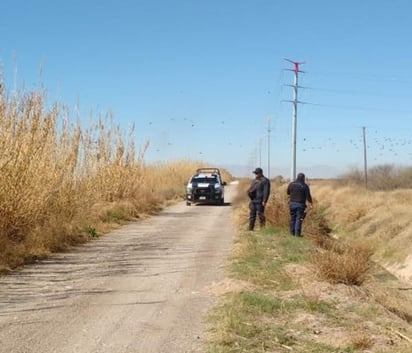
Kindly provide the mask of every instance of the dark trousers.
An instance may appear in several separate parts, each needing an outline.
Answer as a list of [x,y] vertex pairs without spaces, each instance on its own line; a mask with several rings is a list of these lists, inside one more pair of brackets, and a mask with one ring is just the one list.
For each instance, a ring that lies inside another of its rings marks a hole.
[[265,226],[266,220],[264,213],[264,207],[261,202],[257,203],[251,201],[249,205],[250,210],[249,221],[249,230],[253,230],[255,225],[256,219],[258,217],[261,228]]
[[301,234],[302,222],[303,216],[306,206],[305,204],[296,202],[290,202],[289,204],[290,218],[290,234],[296,236],[300,236]]

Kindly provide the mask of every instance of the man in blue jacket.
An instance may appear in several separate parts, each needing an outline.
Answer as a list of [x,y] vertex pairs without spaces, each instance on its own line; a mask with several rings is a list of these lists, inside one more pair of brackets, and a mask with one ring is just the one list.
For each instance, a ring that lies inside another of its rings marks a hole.
[[303,173],[299,173],[295,181],[291,182],[288,186],[287,193],[290,197],[289,203],[290,219],[290,234],[293,236],[301,236],[302,222],[305,216],[306,202],[309,202],[312,206],[312,199],[309,186],[305,182],[305,176]]
[[266,204],[267,204],[270,194],[270,180],[264,176],[262,168],[257,167],[253,172],[255,174],[255,178],[251,184],[250,188],[248,190],[248,195],[250,199],[249,208],[250,208],[249,223],[249,230],[253,232],[257,216],[259,219],[260,227],[264,229],[266,222],[266,218],[264,214]]

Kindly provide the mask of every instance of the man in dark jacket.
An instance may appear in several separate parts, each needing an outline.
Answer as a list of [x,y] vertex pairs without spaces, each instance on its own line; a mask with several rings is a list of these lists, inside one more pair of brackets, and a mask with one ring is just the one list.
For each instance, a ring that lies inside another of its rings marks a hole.
[[259,219],[260,227],[262,228],[265,226],[266,220],[264,213],[266,205],[268,201],[270,193],[270,180],[264,176],[262,168],[257,167],[253,172],[255,174],[255,178],[251,184],[250,188],[248,190],[248,195],[250,199],[249,208],[250,208],[249,223],[249,230],[253,231],[257,216]]
[[302,172],[297,175],[297,179],[289,184],[287,189],[287,193],[290,197],[289,203],[290,219],[290,234],[293,236],[301,236],[302,221],[305,216],[306,202],[309,202],[312,207],[312,199],[309,186],[305,182],[305,176]]

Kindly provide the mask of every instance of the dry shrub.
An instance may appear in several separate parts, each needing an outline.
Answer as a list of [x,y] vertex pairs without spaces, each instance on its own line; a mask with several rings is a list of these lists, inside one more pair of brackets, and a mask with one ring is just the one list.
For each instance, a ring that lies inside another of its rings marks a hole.
[[343,244],[338,242],[334,242],[332,247],[328,249],[317,248],[312,251],[311,256],[311,262],[315,267],[319,276],[331,283],[341,283],[349,285],[360,285],[364,282],[371,267],[371,259],[372,253],[371,249],[362,244]]
[[311,233],[305,236],[308,239],[317,247],[324,250],[332,250],[335,246],[336,240],[335,240],[331,238],[327,235],[322,233]]
[[[370,190],[381,191],[387,191],[402,188],[412,188],[412,167],[401,167],[390,164],[385,164],[372,167],[368,169],[368,187]],[[352,170],[344,174],[340,177],[340,182],[344,184],[349,184],[364,185],[365,183],[364,172],[357,169],[352,169]]]
[[315,202],[315,206],[311,210],[307,211],[307,215],[304,220],[303,223],[305,238],[309,239],[313,243],[317,246],[323,249],[331,249],[334,245],[335,242],[334,239],[330,238],[330,234],[331,230],[325,218],[324,209]]
[[279,193],[275,193],[274,197],[270,200],[266,208],[265,212],[266,218],[268,223],[275,226],[284,227],[288,227],[289,221],[289,211],[288,202],[286,198],[279,195]]
[[363,350],[371,348],[373,345],[374,340],[368,332],[361,328],[361,329],[355,331],[351,336],[351,345],[354,349],[359,350]]
[[288,197],[286,192],[287,184],[283,184],[278,181],[272,181],[272,187],[271,194],[265,213],[268,223],[275,226],[284,227],[289,227],[289,214]]
[[238,190],[235,196],[232,200],[232,205],[235,207],[240,207],[240,206],[248,204],[249,200],[249,198],[247,194],[247,191],[251,183],[251,180],[246,178],[242,178],[238,180],[238,186],[237,188]]

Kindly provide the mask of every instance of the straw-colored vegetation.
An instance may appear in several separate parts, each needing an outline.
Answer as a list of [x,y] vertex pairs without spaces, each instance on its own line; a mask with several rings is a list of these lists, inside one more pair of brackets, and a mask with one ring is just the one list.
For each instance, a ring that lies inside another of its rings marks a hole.
[[140,218],[157,211],[169,200],[180,199],[184,196],[184,183],[196,168],[203,166],[200,162],[180,161],[147,165],[144,161],[144,154],[148,146],[148,142],[136,153],[133,136],[133,129],[125,133],[115,126],[109,117],[102,117],[87,126],[72,121],[66,108],[58,104],[48,106],[45,92],[22,92],[8,95],[3,85],[0,89],[0,270],[12,268],[75,244],[100,235],[115,225],[130,220]]
[[249,181],[241,181],[239,197],[235,201],[235,217],[239,227],[230,265],[231,283],[238,282],[222,299],[210,316],[212,326],[207,350],[212,353],[256,352],[304,352],[323,353],[340,352],[409,353],[412,342],[412,297],[408,287],[372,260],[374,248],[367,242],[330,236],[332,231],[337,235],[326,216],[330,209],[320,202],[317,186],[312,188],[312,193],[316,201],[314,209],[310,211],[304,222],[304,238],[291,237],[288,233],[288,217],[285,185],[274,183],[274,190],[266,212],[271,225],[262,231],[247,232],[248,203],[244,190]]
[[315,181],[311,186],[318,203],[324,208],[324,215],[332,229],[332,236],[350,240],[360,239],[374,249],[374,260],[386,266],[390,266],[392,270],[400,274],[412,273],[409,256],[412,248],[412,212],[410,206],[412,202],[412,189],[399,189],[388,191],[379,191],[367,190],[363,187],[354,185],[350,186],[341,186],[335,182],[329,181]]
[[372,167],[367,170],[367,179],[365,180],[364,170],[354,169],[344,174],[340,178],[340,184],[356,185],[360,186],[367,185],[368,189],[378,191],[388,191],[403,188],[412,188],[412,167],[406,167],[396,166],[392,164],[386,164],[382,165],[379,165]]

